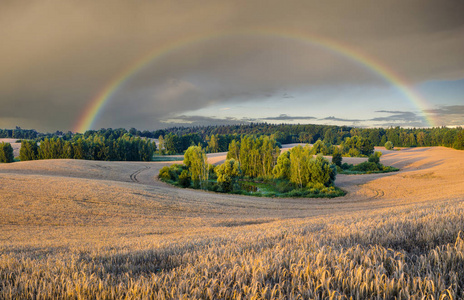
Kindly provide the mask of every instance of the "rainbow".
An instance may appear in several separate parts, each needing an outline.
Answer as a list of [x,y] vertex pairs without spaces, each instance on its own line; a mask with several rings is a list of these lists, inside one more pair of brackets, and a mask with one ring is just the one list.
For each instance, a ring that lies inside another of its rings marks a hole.
[[[261,29],[255,30],[225,32],[203,35],[191,36],[168,43],[155,48],[130,64],[114,76],[89,103],[84,110],[73,127],[73,131],[82,133],[92,128],[105,106],[109,101],[116,90],[142,69],[169,54],[192,45],[226,37],[242,36],[247,37],[261,36],[282,38],[304,42],[310,45],[321,47],[352,61],[360,65],[381,77],[394,86],[412,103],[422,112],[429,107],[425,100],[415,91],[411,88],[406,79],[402,77],[387,66],[373,57],[350,46],[334,40],[312,34],[297,32],[280,31],[278,30]],[[431,117],[424,114],[427,122],[431,127],[437,125]]]

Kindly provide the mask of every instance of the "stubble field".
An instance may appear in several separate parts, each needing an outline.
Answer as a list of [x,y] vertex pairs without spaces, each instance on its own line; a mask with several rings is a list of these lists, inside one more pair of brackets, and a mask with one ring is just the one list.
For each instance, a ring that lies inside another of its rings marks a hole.
[[[459,231],[464,231],[464,151],[438,147],[388,151],[382,148],[381,163],[402,169],[396,173],[361,175],[337,175],[336,185],[348,192],[346,196],[332,199],[276,198],[263,198],[221,194],[173,187],[154,178],[162,167],[171,163],[151,162],[145,163],[84,161],[78,160],[43,160],[0,165],[0,298],[111,298],[240,299],[377,298],[445,297],[464,298],[464,235]],[[225,160],[225,154],[215,154],[210,157],[211,163]],[[344,162],[353,163],[355,159],[344,158]]]

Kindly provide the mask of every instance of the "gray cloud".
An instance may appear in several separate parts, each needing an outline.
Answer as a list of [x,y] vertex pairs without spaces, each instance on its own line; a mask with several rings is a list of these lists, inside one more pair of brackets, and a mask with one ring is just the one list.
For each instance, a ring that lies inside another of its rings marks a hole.
[[170,126],[183,125],[185,126],[187,124],[191,126],[195,126],[218,125],[227,125],[246,124],[257,121],[254,119],[245,118],[239,119],[231,117],[223,118],[212,117],[202,116],[192,116],[180,115],[175,117],[161,121],[165,124],[167,124]]
[[244,124],[252,122],[256,122],[271,121],[271,123],[299,121],[311,121],[316,124],[327,124],[325,121],[337,122],[350,123],[362,127],[366,127],[366,125],[378,127],[402,126],[407,127],[424,127],[426,124],[423,119],[414,112],[402,111],[393,111],[381,110],[375,112],[389,114],[388,116],[362,119],[355,119],[339,118],[334,116],[330,116],[323,118],[317,118],[309,116],[292,116],[284,114],[274,117],[258,118],[260,119],[250,118],[242,118],[228,117],[222,118],[216,117],[181,115],[170,117],[162,122],[171,126],[180,125],[189,125],[193,126],[198,125],[216,125],[225,124],[229,125],[238,124]]
[[450,106],[442,106],[436,109],[431,109],[423,111],[430,114],[443,115],[462,115],[464,118],[464,105],[452,105]]
[[[385,80],[359,64],[319,46],[280,36],[276,32],[314,35],[352,46],[371,56],[414,84],[429,80],[443,80],[464,78],[464,61],[462,54],[464,39],[463,1],[383,1],[367,6],[363,0],[335,3],[320,1],[254,1],[134,2],[118,0],[110,1],[24,1],[5,1],[0,12],[0,69],[0,127],[32,127],[42,130],[71,129],[88,104],[122,71],[148,53],[175,48],[138,72],[115,91],[95,126],[150,129],[165,126],[162,120],[216,104],[261,101],[278,94],[289,102],[295,89],[304,90],[342,86],[388,86]],[[271,35],[228,35],[227,32],[250,32],[257,28],[268,28]],[[414,121],[413,117],[397,113],[395,119]],[[447,112],[430,110],[430,114],[443,115]],[[216,33],[219,38],[207,39]],[[385,118],[376,121],[385,122],[390,120]],[[190,38],[191,42],[179,43]],[[318,105],[314,99],[310,105]],[[176,48],[168,45],[183,45]],[[205,39],[194,39],[200,35]]]
[[318,120],[326,120],[333,121],[344,122],[348,122],[357,123],[363,121],[367,121],[365,120],[355,119],[351,119],[337,118],[333,116],[328,116],[330,117],[326,117]]
[[261,120],[268,120],[283,121],[287,121],[304,120],[312,120],[316,119],[315,117],[307,116],[290,116],[286,114],[280,114],[279,116],[275,117],[269,117],[259,119]]
[[422,117],[413,112],[401,111],[380,110],[374,112],[379,113],[383,113],[390,114],[387,116],[362,119],[354,119],[338,118],[333,116],[325,117],[318,120],[325,121],[331,121],[338,122],[351,123],[355,124],[359,126],[366,126],[367,123],[371,126],[380,127],[401,126],[408,127],[423,127],[427,126],[427,125]]
[[464,126],[464,105],[444,105],[435,109],[431,109],[423,111],[427,114],[432,117],[439,126],[443,125],[456,126]]
[[422,120],[423,119],[413,112],[409,112],[405,111],[401,112],[402,111],[390,111],[392,112],[386,111],[378,111],[381,112],[386,112],[392,114],[392,115],[384,117],[378,117],[370,119],[372,121],[388,121],[386,122],[393,121],[410,122],[414,122]]

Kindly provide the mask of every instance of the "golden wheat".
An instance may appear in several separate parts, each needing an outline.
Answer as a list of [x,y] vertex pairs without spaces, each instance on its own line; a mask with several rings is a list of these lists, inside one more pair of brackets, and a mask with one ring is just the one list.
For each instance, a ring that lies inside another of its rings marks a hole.
[[[342,199],[271,199],[224,195],[187,190],[174,189],[159,182],[149,185],[152,175],[138,178],[139,182],[131,183],[128,175],[148,166],[153,175],[164,164],[66,161],[19,163],[1,167],[0,204],[0,299],[307,299],[464,299],[464,204],[461,171],[452,168],[463,165],[462,155],[454,150],[436,150],[443,156],[431,157],[435,150],[414,150],[384,156],[392,162],[402,161],[404,170],[397,174],[342,177],[340,183],[351,192]],[[440,183],[450,193],[441,195],[441,190],[430,193]],[[409,185],[400,186],[404,182],[414,182],[418,191],[413,194]],[[435,177],[421,176],[433,172]],[[392,191],[395,182],[399,189]]]

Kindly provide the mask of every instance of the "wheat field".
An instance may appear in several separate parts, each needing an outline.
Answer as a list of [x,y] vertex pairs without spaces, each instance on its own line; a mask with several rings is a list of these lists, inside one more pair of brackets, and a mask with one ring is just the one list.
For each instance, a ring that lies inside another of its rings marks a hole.
[[[0,165],[0,299],[337,299],[464,299],[464,151],[435,147],[388,151],[382,148],[382,164],[401,168],[399,173],[360,175],[338,175],[336,184],[348,192],[346,196],[331,199],[265,198],[220,194],[173,187],[157,180],[155,176],[166,163],[157,162],[145,163],[62,160],[34,161]],[[211,162],[220,162],[225,158],[223,153],[210,156]],[[354,163],[345,157],[344,162]]]

